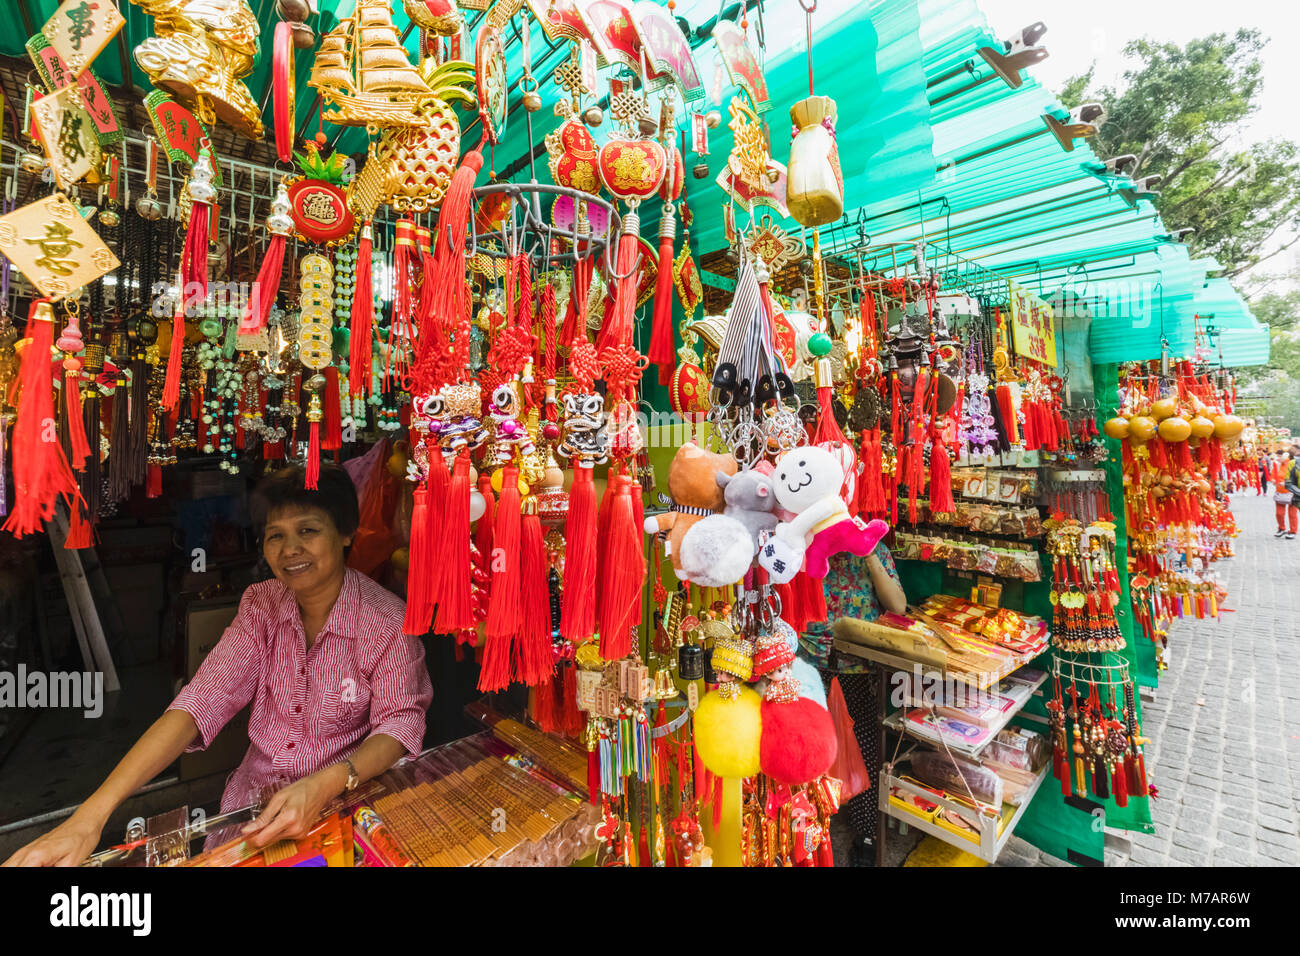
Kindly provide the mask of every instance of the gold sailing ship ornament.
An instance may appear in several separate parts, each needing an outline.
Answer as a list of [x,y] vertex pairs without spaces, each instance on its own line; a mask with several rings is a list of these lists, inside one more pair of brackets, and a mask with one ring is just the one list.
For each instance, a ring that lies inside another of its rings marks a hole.
[[336,27],[324,36],[314,62],[308,84],[319,92],[325,104],[333,107],[332,111],[323,113],[324,121],[343,126],[422,126],[428,120],[422,108],[436,97],[421,74],[409,61],[399,33],[393,23],[388,0],[357,0],[353,15],[340,21]]
[[210,127],[217,119],[255,140],[263,135],[259,107],[242,81],[253,69],[259,50],[259,24],[245,0],[135,0],[137,6],[154,17],[154,35],[135,48],[134,58],[154,86],[168,92],[193,111],[201,122]]

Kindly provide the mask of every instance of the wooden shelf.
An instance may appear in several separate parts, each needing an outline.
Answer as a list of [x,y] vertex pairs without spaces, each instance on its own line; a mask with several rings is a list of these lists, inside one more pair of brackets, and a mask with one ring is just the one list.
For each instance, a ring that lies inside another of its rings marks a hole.
[[937,804],[942,808],[969,814],[969,809],[946,799],[937,797],[929,790],[904,781],[892,774],[893,766],[886,764],[882,770],[878,788],[878,805],[881,813],[890,816],[969,853],[990,864],[996,861],[1052,766],[1047,762],[1024,793],[1021,802],[999,833],[1000,813],[996,816],[981,815],[979,819],[978,842],[965,839],[949,830],[916,814],[893,806],[890,802],[891,791],[897,788]]

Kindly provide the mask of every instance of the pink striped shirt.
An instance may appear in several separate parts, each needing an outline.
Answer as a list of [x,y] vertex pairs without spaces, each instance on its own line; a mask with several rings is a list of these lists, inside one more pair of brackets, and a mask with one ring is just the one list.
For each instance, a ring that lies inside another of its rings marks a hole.
[[266,784],[293,781],[339,761],[369,736],[380,732],[394,738],[412,754],[420,752],[432,690],[420,641],[402,633],[404,602],[354,569],[347,569],[340,594],[320,634],[308,651],[300,613],[292,591],[276,579],[252,585],[245,591],[236,618],[170,707],[191,714],[201,737],[188,750],[203,750],[235,715],[252,701],[249,725],[250,748],[227,782],[220,810],[225,812],[254,803],[257,790]]

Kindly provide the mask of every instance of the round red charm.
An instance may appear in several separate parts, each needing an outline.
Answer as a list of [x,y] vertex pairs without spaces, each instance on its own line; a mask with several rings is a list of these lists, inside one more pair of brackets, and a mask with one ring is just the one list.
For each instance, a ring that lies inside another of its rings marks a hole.
[[295,230],[300,239],[319,244],[330,244],[338,242],[352,235],[356,228],[356,220],[348,205],[345,193],[339,186],[321,179],[300,179],[290,183],[287,190],[290,203],[290,213],[295,225]]
[[663,146],[652,140],[611,140],[600,149],[598,167],[601,179],[609,191],[618,198],[624,200],[645,200],[656,193],[664,176],[667,159]]

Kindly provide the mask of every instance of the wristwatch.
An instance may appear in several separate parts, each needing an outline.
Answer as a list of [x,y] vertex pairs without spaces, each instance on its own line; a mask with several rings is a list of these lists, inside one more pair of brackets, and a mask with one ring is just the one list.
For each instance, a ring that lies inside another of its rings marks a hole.
[[355,767],[349,758],[345,757],[343,761],[346,765],[348,769],[348,776],[345,785],[345,793],[353,791],[360,784],[360,779]]

